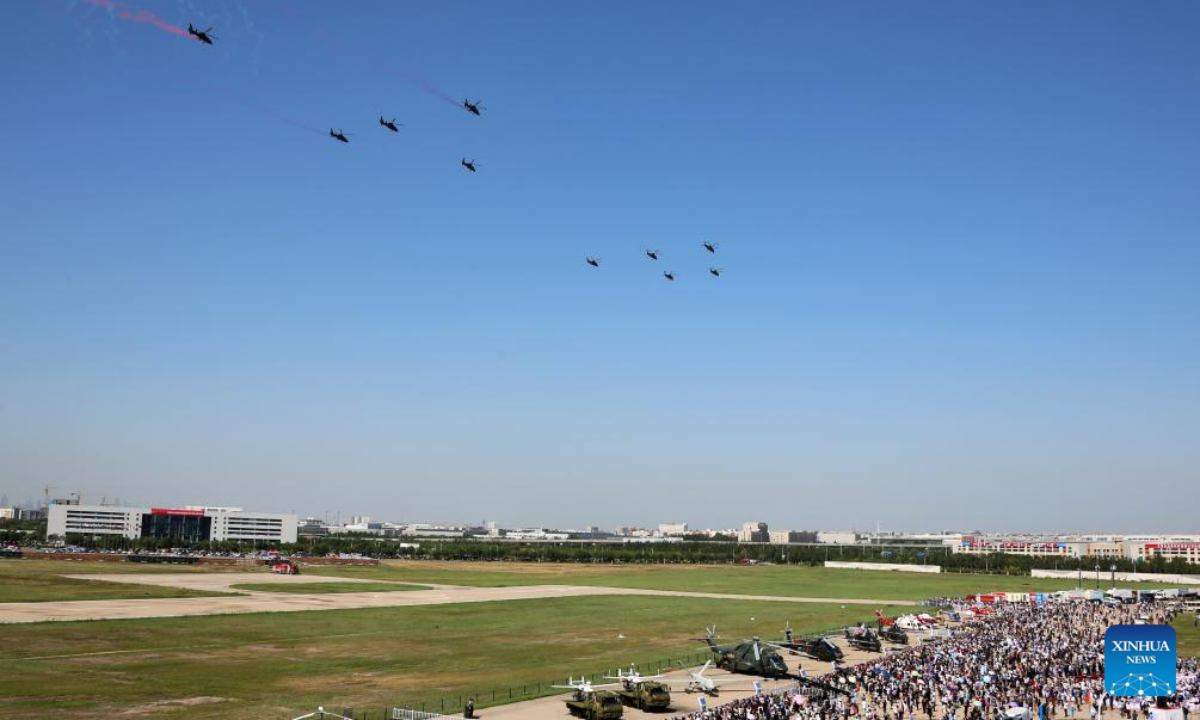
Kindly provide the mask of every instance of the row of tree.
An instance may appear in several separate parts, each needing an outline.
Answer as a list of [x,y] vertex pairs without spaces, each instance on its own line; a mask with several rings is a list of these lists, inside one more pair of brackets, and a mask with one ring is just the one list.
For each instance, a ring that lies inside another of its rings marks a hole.
[[[380,558],[492,561],[658,564],[732,564],[749,562],[804,565],[819,565],[829,560],[941,565],[945,571],[1018,575],[1028,575],[1033,568],[1079,571],[1089,578],[1098,573],[1102,578],[1112,572],[1200,573],[1200,566],[1178,559],[1155,558],[1136,563],[1128,559],[1062,558],[1030,557],[998,553],[983,555],[952,553],[950,548],[819,545],[781,545],[730,542],[726,540],[692,540],[674,543],[525,542],[476,540],[435,540],[357,535],[344,535],[302,539],[294,544],[282,545],[263,542],[191,542],[168,538],[131,539],[108,535],[91,536],[73,535],[66,537],[66,544],[99,550],[152,551],[179,549],[217,553],[250,553],[267,549],[303,555],[355,554]],[[26,544],[27,535],[9,537],[0,530],[0,539]]]

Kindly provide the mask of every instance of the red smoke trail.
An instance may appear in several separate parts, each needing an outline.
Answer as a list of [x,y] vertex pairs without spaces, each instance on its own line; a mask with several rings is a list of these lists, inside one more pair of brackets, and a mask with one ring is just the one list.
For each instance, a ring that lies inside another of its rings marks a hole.
[[416,73],[401,67],[385,57],[339,37],[323,25],[312,23],[298,17],[291,7],[291,3],[285,1],[279,4],[289,20],[304,27],[318,36],[318,40],[329,46],[355,56],[360,61],[401,79],[419,88],[425,92],[461,110],[466,111],[461,101],[457,100]]
[[132,9],[112,0],[80,0],[84,2],[96,6],[116,11],[117,17],[127,21],[146,24],[151,24],[163,30],[185,37],[191,38],[188,32],[170,24],[148,11]]

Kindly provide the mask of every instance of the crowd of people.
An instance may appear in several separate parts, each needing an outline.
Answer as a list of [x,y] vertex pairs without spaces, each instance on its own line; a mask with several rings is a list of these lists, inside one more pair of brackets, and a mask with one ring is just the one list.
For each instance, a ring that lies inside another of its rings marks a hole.
[[813,684],[771,695],[756,695],[683,717],[687,720],[1019,720],[1125,718],[1154,720],[1153,710],[1177,708],[1200,719],[1200,669],[1197,658],[1179,659],[1176,694],[1170,698],[1131,698],[1108,695],[1104,687],[1104,634],[1109,625],[1170,622],[1179,609],[1165,606],[1068,603],[1046,605],[1013,605],[953,631],[948,637],[881,657],[858,666],[840,667],[818,679],[832,691]]

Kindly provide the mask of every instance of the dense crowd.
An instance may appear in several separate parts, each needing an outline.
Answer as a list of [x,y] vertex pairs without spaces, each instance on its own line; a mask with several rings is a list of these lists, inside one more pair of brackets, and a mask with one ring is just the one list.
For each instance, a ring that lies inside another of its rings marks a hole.
[[1167,607],[1076,603],[1054,605],[1008,607],[953,632],[949,637],[852,667],[843,667],[820,678],[825,683],[845,690],[838,693],[808,686],[773,695],[758,695],[683,717],[687,720],[887,720],[1000,720],[1074,718],[1093,720],[1102,716],[1153,720],[1152,710],[1170,705],[1200,718],[1200,668],[1195,658],[1180,659],[1177,674],[1177,694],[1170,699],[1117,697],[1104,693],[1104,631],[1112,624],[1169,623],[1178,610]]

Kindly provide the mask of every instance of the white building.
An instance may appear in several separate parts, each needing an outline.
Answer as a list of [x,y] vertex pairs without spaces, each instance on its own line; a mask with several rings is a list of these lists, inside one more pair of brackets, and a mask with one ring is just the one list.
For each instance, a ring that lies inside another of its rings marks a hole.
[[170,538],[194,541],[263,541],[279,543],[295,543],[297,535],[297,516],[293,514],[273,514],[244,512],[239,508],[190,506],[182,509],[53,504],[49,508],[47,537],[64,537],[68,534],[118,535],[131,539],[147,537]]
[[858,533],[851,531],[820,531],[817,535],[817,541],[820,543],[829,544],[850,545],[855,544],[858,540]]
[[664,537],[688,535],[689,531],[688,524],[686,523],[662,523],[658,525],[658,534]]

